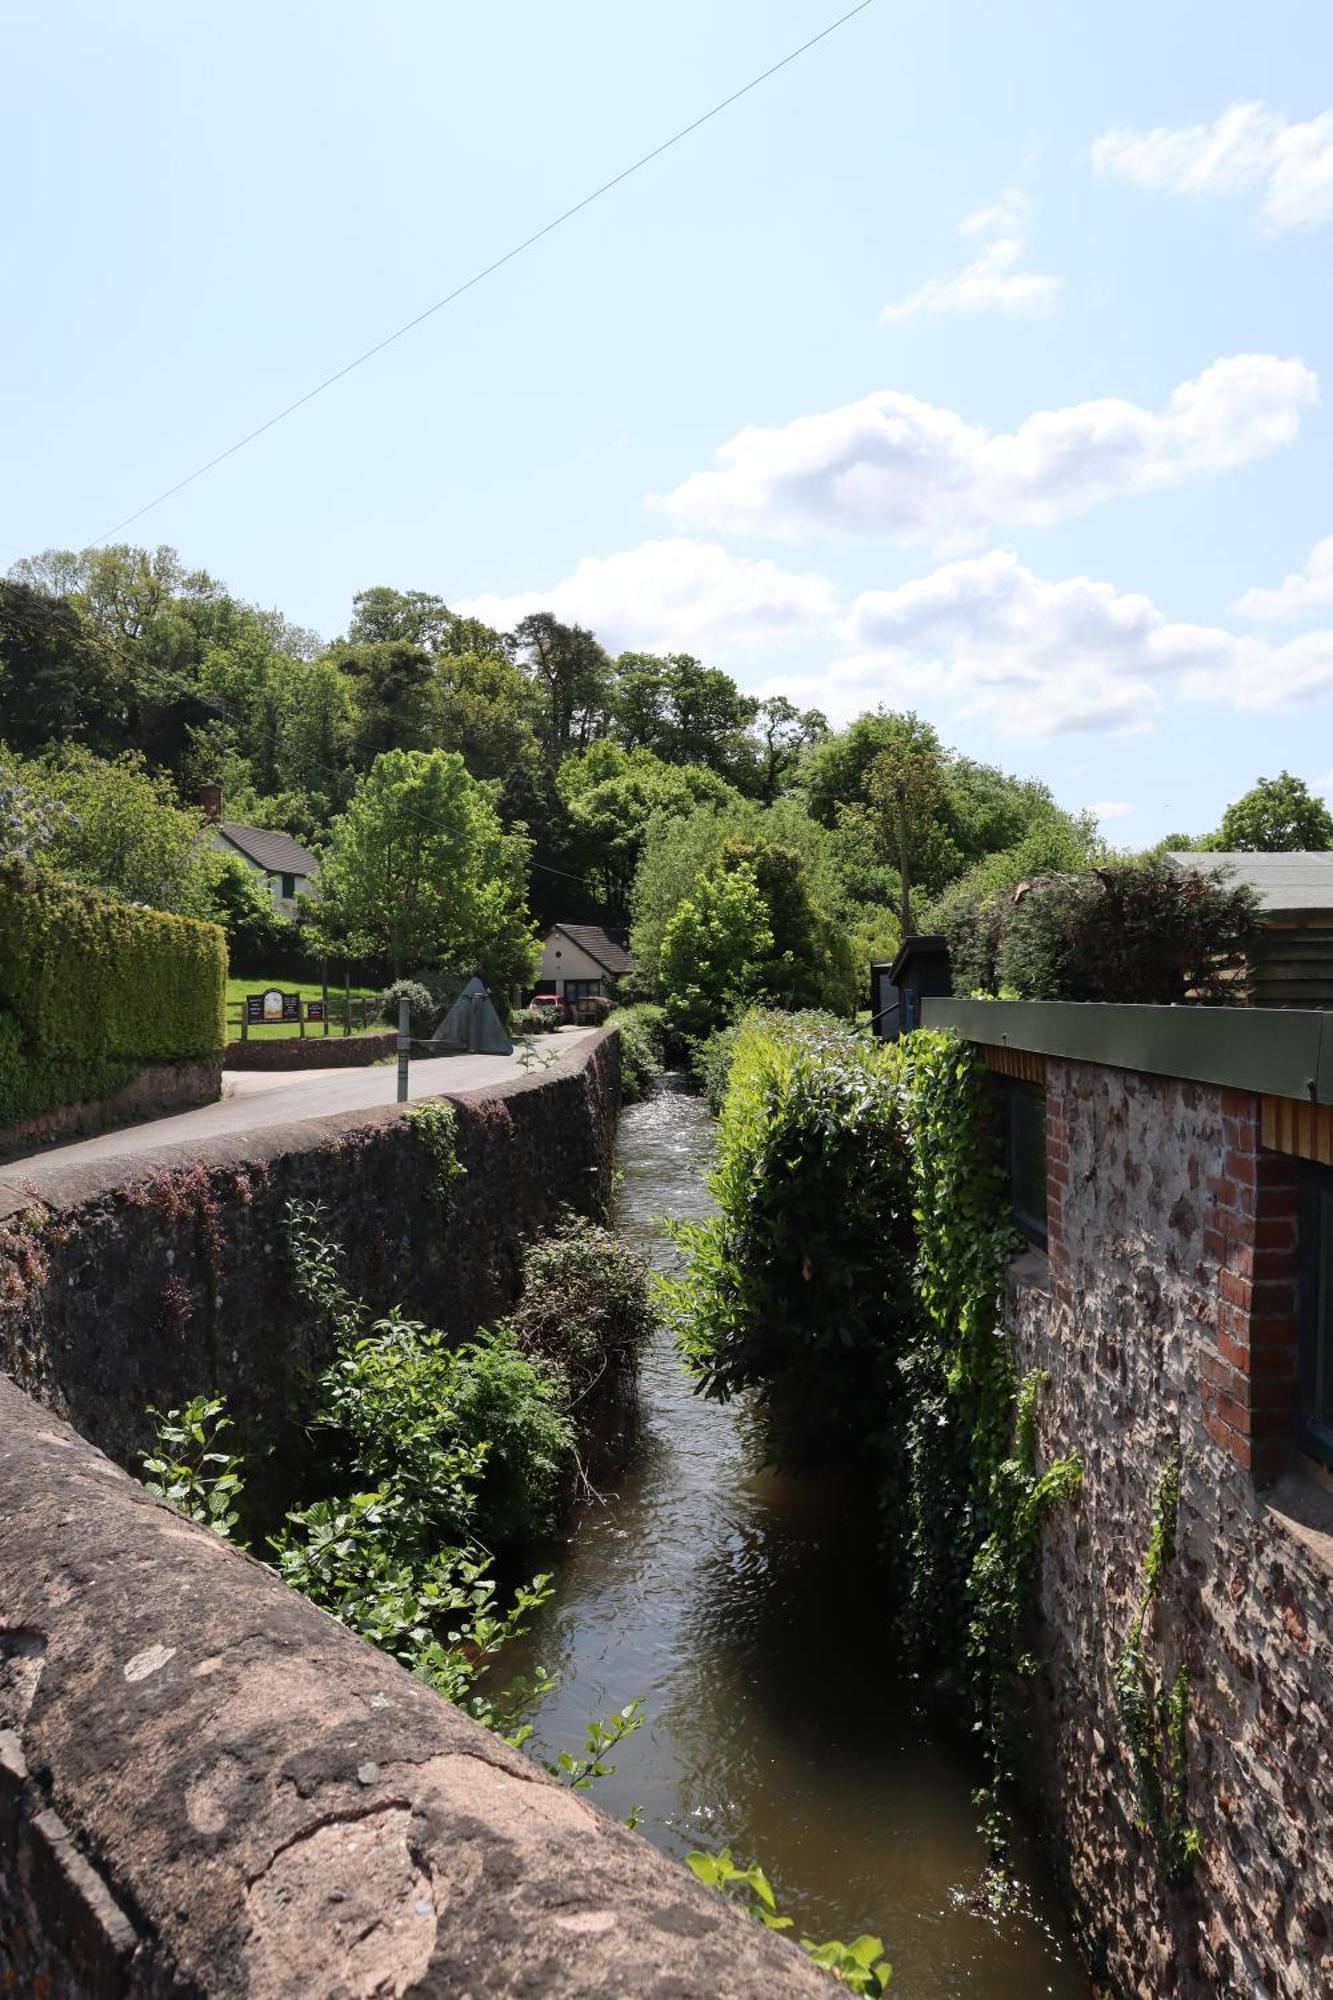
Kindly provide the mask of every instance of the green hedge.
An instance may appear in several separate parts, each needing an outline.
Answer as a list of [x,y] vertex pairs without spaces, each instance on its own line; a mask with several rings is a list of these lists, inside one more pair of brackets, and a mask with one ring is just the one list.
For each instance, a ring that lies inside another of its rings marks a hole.
[[218,1057],[225,1042],[226,944],[217,926],[123,903],[17,860],[0,863],[0,1126],[74,1102],[111,1095],[148,1064]]

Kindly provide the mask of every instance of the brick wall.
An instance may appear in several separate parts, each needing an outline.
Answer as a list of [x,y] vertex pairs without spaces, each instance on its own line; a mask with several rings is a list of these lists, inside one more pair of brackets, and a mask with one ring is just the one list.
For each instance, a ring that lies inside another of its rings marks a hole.
[[[1262,1144],[1261,1104],[1250,1095],[1083,1063],[1047,1059],[1048,1258],[1026,1255],[1013,1270],[1009,1313],[1021,1368],[1047,1372],[1039,1413],[1043,1457],[1077,1451],[1085,1469],[1080,1499],[1051,1520],[1042,1545],[1043,1671],[1033,1692],[1029,1772],[1094,1975],[1114,1995],[1324,2000],[1333,1987],[1333,1497],[1292,1469],[1297,1340],[1297,1166]],[[1136,1614],[1157,1483],[1176,1446],[1183,1455],[1177,1553],[1148,1629],[1148,1649],[1165,1686],[1182,1662],[1189,1674],[1188,1808],[1203,1845],[1189,1883],[1173,1888],[1140,1811],[1113,1693],[1116,1661]]]

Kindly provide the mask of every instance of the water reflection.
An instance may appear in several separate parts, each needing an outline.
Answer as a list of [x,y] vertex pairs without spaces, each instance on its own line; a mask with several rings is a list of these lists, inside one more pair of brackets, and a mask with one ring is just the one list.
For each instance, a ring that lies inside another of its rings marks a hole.
[[[920,1709],[894,1668],[893,1636],[879,1608],[865,1538],[874,1527],[829,1478],[784,1478],[762,1470],[742,1414],[695,1398],[664,1335],[644,1361],[641,1434],[604,1505],[587,1509],[557,1567],[557,1592],[527,1650],[561,1677],[534,1715],[538,1751],[577,1747],[587,1719],[643,1695],[649,1720],[617,1753],[618,1773],[598,1787],[599,1802],[621,1816],[639,1805],[645,1833],[670,1852],[730,1843],[742,1859],[760,1858],[801,1929],[817,1936],[882,1933],[901,2000],[940,2000],[956,1994],[1010,2000],[1043,1994],[1088,2000],[1059,1908],[1035,1861],[1027,1865],[1032,1911],[995,1924],[968,1907],[984,1861],[970,1798],[976,1774],[957,1743]],[[711,1125],[701,1103],[669,1085],[623,1115],[618,1226],[661,1267],[675,1256],[660,1219],[704,1214]]]

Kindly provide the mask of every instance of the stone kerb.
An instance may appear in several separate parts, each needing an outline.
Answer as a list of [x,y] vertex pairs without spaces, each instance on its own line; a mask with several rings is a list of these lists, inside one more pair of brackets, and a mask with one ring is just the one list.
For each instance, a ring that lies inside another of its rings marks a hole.
[[0,1376],[0,1931],[0,1991],[160,2000],[187,1992],[216,2000],[326,2000],[330,1996],[542,1994],[543,2000],[826,1995],[829,1984],[789,1942],[756,1926],[633,1833],[563,1787],[285,1586],[264,1567],[174,1514]]

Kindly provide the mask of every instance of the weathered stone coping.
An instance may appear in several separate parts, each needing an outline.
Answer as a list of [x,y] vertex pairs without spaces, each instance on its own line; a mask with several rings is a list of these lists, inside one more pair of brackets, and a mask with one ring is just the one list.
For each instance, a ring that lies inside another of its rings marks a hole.
[[71,1430],[0,1376],[0,1987],[64,1994],[315,2000],[337,1996],[658,1996],[662,1999],[828,1994],[829,1984],[788,1941],[753,1924],[627,1829],[566,1789],[285,1586],[264,1567],[172,1513]]
[[928,998],[922,1001],[923,1023],[927,1028],[950,1029],[977,1043],[1326,1104],[1333,1104],[1333,1014],[1302,1010],[1029,1001],[1025,1002]]

